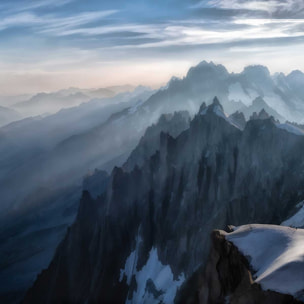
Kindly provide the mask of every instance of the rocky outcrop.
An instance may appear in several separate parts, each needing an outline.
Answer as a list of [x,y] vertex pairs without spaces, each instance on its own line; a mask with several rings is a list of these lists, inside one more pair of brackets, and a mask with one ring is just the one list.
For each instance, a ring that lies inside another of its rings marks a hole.
[[93,173],[90,173],[85,176],[83,182],[83,190],[88,191],[92,197],[96,197],[101,194],[105,192],[107,187],[109,178],[109,174],[106,171],[95,169]]
[[235,112],[229,116],[229,117],[233,123],[237,126],[242,129],[244,129],[244,128],[246,124],[246,120],[244,114],[241,112],[237,111]]
[[[286,119],[279,114],[271,107],[267,104],[263,98],[259,96],[253,100],[251,105],[247,107],[243,107],[239,110],[244,113],[244,115],[248,120],[252,115],[255,117],[259,116],[261,120],[262,119],[266,119],[270,116],[274,117],[275,120],[279,120],[280,122],[284,122]],[[257,115],[261,112],[262,112],[262,116],[261,114]]]
[[[137,301],[139,297],[169,304],[182,280],[189,279],[198,268],[206,263],[209,250],[209,234],[216,227],[223,228],[230,223],[239,225],[251,222],[272,223],[280,223],[286,218],[286,212],[304,197],[303,187],[304,181],[304,156],[301,152],[304,148],[304,136],[299,136],[277,127],[272,119],[248,121],[243,131],[239,129],[224,113],[220,104],[216,100],[208,107],[203,106],[200,111],[192,120],[189,127],[175,138],[164,132],[160,132],[159,145],[150,157],[143,158],[143,163],[127,170],[115,168],[111,175],[106,193],[95,200],[85,194],[75,223],[58,249],[53,261],[47,270],[43,272],[25,298],[24,303],[36,303],[115,302]],[[162,274],[166,279],[160,279],[157,274]]]
[[178,112],[174,112],[173,114],[162,114],[157,123],[147,128],[144,135],[140,140],[137,146],[131,153],[127,161],[122,168],[127,171],[133,170],[135,166],[141,167],[144,163],[146,161],[156,152],[160,145],[160,136],[159,136],[161,132],[167,133],[171,136],[175,138],[176,137],[185,130],[189,128],[190,118],[190,114],[186,111],[182,111]]
[[269,290],[263,290],[259,284],[254,282],[251,269],[248,261],[234,244],[225,239],[226,232],[219,230],[214,230],[211,235],[211,246],[208,260],[205,269],[197,272],[192,279],[185,283],[178,297],[176,303],[191,304],[226,304],[224,303],[237,304],[291,304],[302,303],[290,295],[284,294]]
[[271,117],[263,108],[261,111],[257,113],[258,112],[252,112],[254,113],[250,116],[250,120],[254,120],[261,119],[261,120],[268,119]]

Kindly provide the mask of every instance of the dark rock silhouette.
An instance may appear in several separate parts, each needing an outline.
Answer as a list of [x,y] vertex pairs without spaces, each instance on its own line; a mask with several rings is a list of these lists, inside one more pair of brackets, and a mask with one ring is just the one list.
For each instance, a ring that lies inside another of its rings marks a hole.
[[[304,174],[301,166],[304,162],[304,136],[299,136],[279,128],[271,118],[267,119],[250,120],[242,130],[235,126],[224,113],[221,106],[216,101],[192,119],[190,126],[175,138],[161,131],[156,153],[143,158],[141,164],[128,166],[128,160],[123,167],[129,169],[115,168],[112,172],[107,190],[104,194],[95,200],[87,193],[83,194],[77,219],[58,248],[55,256],[48,269],[43,271],[25,297],[24,303],[107,302],[123,302],[141,295],[145,298],[153,297],[158,301],[163,301],[178,289],[183,278],[188,279],[199,266],[206,264],[209,248],[209,235],[213,228],[223,228],[230,223],[237,225],[253,222],[268,223],[281,223],[285,218],[287,213],[304,195],[303,190]],[[162,269],[167,276],[166,286],[157,285],[158,280],[150,274],[149,269]],[[130,158],[130,162],[134,165],[134,160]],[[153,145],[158,143],[152,139]]]

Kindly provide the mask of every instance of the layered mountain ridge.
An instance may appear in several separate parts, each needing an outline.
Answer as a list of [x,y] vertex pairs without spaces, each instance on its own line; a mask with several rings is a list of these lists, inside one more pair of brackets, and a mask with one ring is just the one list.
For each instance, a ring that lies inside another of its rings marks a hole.
[[[26,280],[22,281],[23,290],[41,269],[46,267],[59,241],[76,215],[79,194],[83,177],[86,176],[84,189],[88,190],[94,201],[106,185],[111,188],[111,183],[99,186],[106,175],[101,169],[110,172],[114,166],[122,167],[123,176],[127,179],[135,169],[145,173],[146,179],[152,167],[151,157],[157,161],[157,151],[163,151],[165,146],[175,142],[175,138],[180,133],[189,132],[189,116],[191,120],[198,112],[203,99],[209,106],[215,94],[219,97],[229,117],[220,110],[206,114],[221,117],[240,134],[247,133],[250,124],[254,125],[253,134],[259,123],[262,129],[281,131],[285,134],[302,135],[303,90],[304,79],[299,71],[289,75],[279,74],[271,75],[266,67],[256,66],[249,67],[237,74],[228,72],[223,66],[212,63],[203,62],[192,68],[183,79],[173,78],[166,86],[155,92],[141,87],[132,92],[119,94],[112,98],[95,99],[76,107],[62,110],[55,114],[44,117],[28,118],[6,126],[0,129],[1,142],[0,146],[1,166],[0,174],[1,210],[0,236],[8,235],[13,236],[0,246],[0,254],[6,256],[15,255],[15,248],[20,243],[25,244],[31,238],[21,232],[36,229],[31,235],[35,235],[35,246],[27,247],[27,257],[37,253],[36,243],[48,244],[48,259],[38,254],[37,258],[41,263],[33,264],[31,258],[19,260],[24,256],[20,253],[6,265],[0,268],[0,279],[2,287],[0,293],[10,291],[12,287],[17,293],[19,283],[7,288],[6,279],[14,271],[24,278],[22,271],[26,268]],[[215,150],[209,152],[209,146],[204,148],[197,146],[196,140],[190,141],[186,144],[192,146],[187,153],[193,154],[200,173],[211,186],[210,193],[214,193],[222,179],[228,180],[227,174],[221,177],[221,171],[217,172],[218,178],[212,177],[223,160],[217,158]],[[162,182],[177,193],[176,179],[180,178],[181,185],[188,180],[197,183],[194,177],[196,173],[195,164],[186,157],[189,163],[178,163],[184,168],[170,173],[168,180]],[[169,283],[176,288],[182,283],[175,280],[184,276],[174,271],[174,280],[168,268],[167,261],[163,259]],[[218,126],[216,122],[209,126],[210,139],[217,136]],[[162,256],[162,252],[153,248],[148,265],[157,260],[158,254]],[[150,290],[157,294],[161,287],[155,283],[157,274],[149,285]],[[50,245],[48,238],[53,239],[53,230],[59,231],[57,240]],[[197,161],[197,154],[205,152],[207,160]],[[232,186],[234,177],[230,157],[228,156],[231,180]],[[75,89],[69,89],[60,93],[66,96],[76,93]],[[187,185],[186,189],[180,192],[195,193],[193,186]],[[52,228],[43,224],[46,217],[50,223],[56,223]],[[169,152],[175,155],[183,145],[179,138],[178,150]],[[258,179],[254,172],[260,170],[255,168],[250,171],[253,179]],[[164,114],[163,123],[157,124],[159,117]],[[200,200],[202,195],[192,194],[195,200]],[[258,121],[245,123],[250,116]],[[171,212],[164,203],[164,211],[167,215]],[[267,159],[261,164],[256,162],[255,167],[269,163]],[[147,128],[153,124],[157,126],[146,133]],[[273,164],[277,159],[277,152],[271,151],[274,156]],[[143,271],[137,271],[138,280],[143,275]],[[205,184],[199,191],[203,192],[209,187]],[[268,193],[265,189],[264,194],[259,194],[262,199]],[[287,119],[298,123],[283,123]],[[271,134],[265,141],[272,142]],[[204,141],[210,140],[205,133]],[[257,160],[249,159],[253,164]],[[267,179],[271,180],[271,171]],[[46,248],[42,244],[42,253]],[[264,149],[264,142],[259,153]],[[216,210],[217,204],[210,212]],[[228,194],[227,199],[233,199]],[[126,275],[130,283],[130,276]],[[178,123],[175,127],[173,121]],[[177,211],[173,208],[175,216]],[[165,170],[164,175],[169,175]],[[175,117],[171,123],[171,117]],[[265,122],[259,122],[263,118]],[[167,139],[167,131],[170,135]]]
[[[81,189],[88,191],[93,198],[97,198],[106,188],[108,184],[109,176],[105,171],[95,169],[84,176],[83,187],[75,185],[68,187],[63,187],[54,193],[47,188],[41,188],[31,197],[24,202],[22,211],[16,210],[13,217],[6,218],[0,223],[1,231],[0,236],[1,240],[0,251],[0,256],[2,256],[2,262],[0,266],[0,282],[2,282],[0,289],[0,301],[11,303],[15,303],[7,300],[17,298],[25,292],[33,282],[37,274],[49,264],[57,246],[64,236],[66,231],[67,227],[71,225],[76,217]],[[146,134],[142,139],[142,149],[133,152],[138,156],[135,160],[140,161],[139,155],[145,156],[154,153],[159,141],[159,132],[164,131],[175,136],[189,127],[189,114],[185,112],[171,114],[162,115],[157,123],[147,129]],[[30,242],[32,246],[26,246]],[[155,141],[154,147],[152,139]],[[7,277],[11,278],[9,281]]]
[[[186,128],[183,114],[179,114],[181,123],[180,134],[175,137],[163,132],[159,133],[159,141],[155,140],[155,133],[146,132],[147,139],[141,140],[134,153],[141,156],[139,163],[134,163],[134,157],[130,157],[122,168],[113,169],[106,191],[100,193],[97,199],[93,199],[88,192],[84,192],[76,220],[58,248],[54,258],[47,270],[43,271],[25,298],[24,303],[104,302],[139,303],[136,299],[150,303],[158,302],[171,303],[184,281],[190,277],[194,271],[206,263],[209,247],[209,235],[213,228],[222,228],[231,223],[238,225],[254,222],[279,224],[286,219],[286,215],[295,205],[297,201],[303,200],[304,164],[304,157],[301,152],[304,147],[304,136],[282,127],[272,118],[249,120],[243,129],[236,125],[224,112],[219,100],[215,99],[209,107],[203,105]],[[152,133],[152,149],[145,147]]]
[[[304,84],[304,78],[298,70],[296,76],[282,74],[271,75],[266,67],[256,66],[247,67],[239,74],[229,73],[224,66],[204,61],[191,69],[183,79],[173,78],[167,86],[155,92],[143,94],[142,89],[134,100],[124,105],[118,105],[112,108],[112,116],[110,120],[103,117],[103,112],[108,113],[107,109],[102,109],[96,100],[91,101],[74,109],[63,110],[52,117],[46,117],[42,119],[28,119],[24,121],[15,123],[0,130],[4,145],[0,147],[0,154],[7,164],[19,164],[22,159],[22,165],[18,166],[5,165],[0,172],[0,178],[5,175],[5,180],[0,180],[0,188],[4,197],[4,208],[12,204],[12,199],[7,183],[11,185],[20,184],[19,180],[21,176],[25,182],[20,189],[18,200],[14,199],[14,208],[19,207],[25,197],[35,191],[33,184],[41,186],[47,184],[55,187],[58,179],[68,186],[76,180],[79,182],[88,170],[101,169],[111,170],[116,163],[121,165],[135,146],[147,128],[158,120],[161,114],[170,113],[177,111],[188,111],[192,117],[198,110],[203,100],[210,104],[215,94],[219,97],[229,115],[238,110],[244,113],[247,120],[253,112],[260,112],[263,108],[271,115],[283,123],[285,120],[301,122],[304,110],[303,95],[299,87]],[[124,98],[118,98],[106,101],[111,103],[120,102]],[[39,170],[36,169],[36,164],[32,162],[33,158],[39,162]],[[65,119],[69,122],[71,116],[70,124],[64,124]],[[68,132],[72,127],[75,132]],[[98,123],[98,116],[102,117]],[[39,174],[42,167],[43,174]]]
[[21,119],[22,116],[16,111],[12,109],[6,107],[0,106],[0,127],[1,127],[11,122],[16,120]]

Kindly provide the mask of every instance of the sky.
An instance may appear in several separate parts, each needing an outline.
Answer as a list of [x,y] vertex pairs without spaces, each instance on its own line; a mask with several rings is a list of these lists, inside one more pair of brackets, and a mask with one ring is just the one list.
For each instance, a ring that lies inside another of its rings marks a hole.
[[287,73],[295,69],[304,70],[304,0],[298,0],[187,0],[21,0],[0,0],[0,95],[32,94],[36,92],[56,90],[73,86],[82,88],[101,87],[123,84],[159,86],[164,84],[173,76],[183,76],[189,68],[203,60],[224,64],[231,71],[241,71],[244,66],[251,64],[266,64],[272,73],[280,71]]

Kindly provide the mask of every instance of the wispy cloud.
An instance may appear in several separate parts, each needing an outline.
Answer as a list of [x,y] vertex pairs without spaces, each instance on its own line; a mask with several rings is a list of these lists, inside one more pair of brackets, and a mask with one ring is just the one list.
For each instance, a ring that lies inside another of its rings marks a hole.
[[100,20],[117,12],[118,11],[112,10],[104,10],[106,11],[87,12],[76,14],[72,16],[68,16],[60,17],[52,15],[48,15],[40,16],[32,12],[26,12],[10,15],[0,20],[0,30],[2,30],[13,27],[32,26],[34,31],[42,33],[59,33],[63,31],[94,22]]
[[0,30],[3,30],[12,27],[24,26],[28,25],[32,25],[37,24],[41,22],[41,19],[33,14],[31,13],[21,13],[13,15],[12,15],[5,17],[1,20],[0,21]]
[[[304,50],[304,0],[190,0],[165,0],[161,1],[145,0],[126,1],[122,0],[92,0],[88,1],[78,0],[2,0],[0,4],[0,66],[3,72],[23,70],[63,71],[77,69],[82,71],[89,67],[93,70],[98,62],[111,62],[111,68],[123,61],[131,65],[130,72],[134,71],[139,58],[143,62],[169,62],[175,58],[175,63],[181,59],[188,62],[198,61],[206,56],[210,59],[222,58],[232,62],[247,59],[241,56],[241,52],[250,53],[250,58],[267,58],[271,52],[274,61],[273,53],[286,54],[287,60],[294,60],[293,64],[297,65]],[[294,56],[290,57],[290,52],[294,52]],[[287,44],[292,47],[286,48]]]
[[65,5],[74,1],[76,0],[37,0],[25,1],[24,0],[17,2],[18,3],[12,1],[5,3],[0,4],[0,9],[6,11],[6,13],[19,12],[30,10],[33,10],[46,7],[61,7]]
[[96,21],[101,20],[118,12],[115,10],[104,10],[106,11],[86,12],[72,16],[64,17],[52,17],[52,16],[44,18],[41,23],[43,27],[39,31],[40,33],[59,34],[68,30],[72,31],[76,28],[82,25],[88,24]]
[[[86,37],[112,37],[112,45],[104,45],[104,47],[119,48],[157,48],[175,46],[214,44],[230,43],[243,41],[292,37],[299,37],[303,36],[304,19],[257,19],[235,18],[225,21],[203,22],[199,20],[174,21],[150,24],[129,23],[114,25],[108,25],[89,27],[84,27],[80,26],[70,27],[62,25],[58,27],[44,29],[42,32],[59,37],[77,36],[86,39]],[[137,34],[135,36],[129,35],[125,32]],[[101,47],[104,40],[100,39]]]
[[[296,16],[303,12],[304,4],[303,0],[266,0],[268,1],[258,0],[249,1],[245,0],[210,0],[208,3],[209,5],[226,9],[236,9],[259,10],[263,10],[267,12],[272,15],[283,16],[287,14]],[[202,1],[200,4],[203,5]]]

